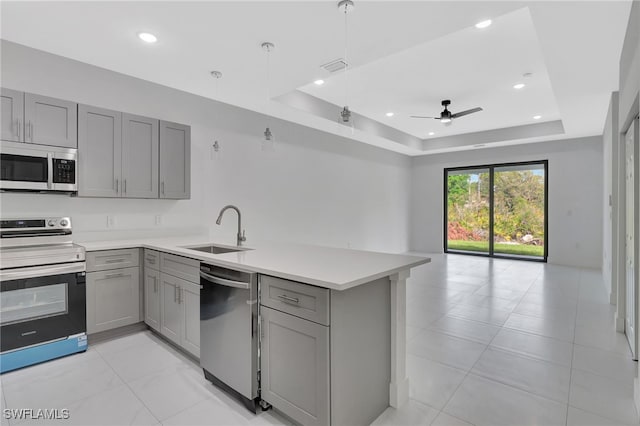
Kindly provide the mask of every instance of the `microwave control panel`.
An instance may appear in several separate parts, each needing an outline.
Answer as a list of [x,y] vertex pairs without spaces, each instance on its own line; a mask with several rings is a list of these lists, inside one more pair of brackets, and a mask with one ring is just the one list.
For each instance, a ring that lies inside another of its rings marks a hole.
[[53,159],[53,183],[72,184],[76,184],[76,162],[73,160],[57,159]]

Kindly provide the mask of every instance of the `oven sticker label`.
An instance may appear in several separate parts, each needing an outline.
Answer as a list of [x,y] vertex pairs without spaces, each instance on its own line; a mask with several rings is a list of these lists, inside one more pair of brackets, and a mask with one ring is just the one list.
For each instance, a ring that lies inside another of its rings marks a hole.
[[78,347],[86,347],[87,345],[87,337],[85,336],[79,336],[78,339]]

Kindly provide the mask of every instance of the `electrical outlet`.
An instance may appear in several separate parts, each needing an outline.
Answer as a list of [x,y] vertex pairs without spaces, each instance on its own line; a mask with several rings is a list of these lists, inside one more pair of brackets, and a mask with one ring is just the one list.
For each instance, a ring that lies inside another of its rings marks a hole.
[[162,215],[158,214],[159,215],[155,215],[155,225],[158,226],[162,225]]

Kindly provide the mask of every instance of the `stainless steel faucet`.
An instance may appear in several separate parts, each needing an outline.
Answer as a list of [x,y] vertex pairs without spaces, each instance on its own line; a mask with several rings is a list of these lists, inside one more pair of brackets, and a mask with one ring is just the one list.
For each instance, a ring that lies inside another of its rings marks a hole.
[[236,211],[238,216],[238,223],[237,244],[238,246],[242,245],[242,242],[246,241],[245,232],[241,226],[241,213],[238,207],[231,205],[227,205],[222,208],[216,221],[216,225],[220,225],[224,212],[229,209],[232,209]]

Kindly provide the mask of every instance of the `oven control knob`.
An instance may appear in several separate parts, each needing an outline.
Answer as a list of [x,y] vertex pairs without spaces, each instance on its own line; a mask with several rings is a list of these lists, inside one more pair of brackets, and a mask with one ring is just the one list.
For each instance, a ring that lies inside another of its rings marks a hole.
[[48,226],[52,227],[56,225],[56,221],[54,220],[49,220],[48,222]]
[[60,221],[60,225],[63,227],[64,227],[68,226],[69,222],[67,221],[69,220],[63,219]]

